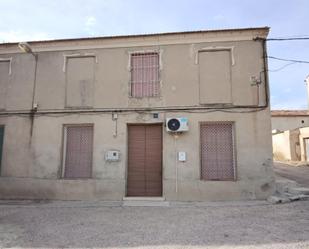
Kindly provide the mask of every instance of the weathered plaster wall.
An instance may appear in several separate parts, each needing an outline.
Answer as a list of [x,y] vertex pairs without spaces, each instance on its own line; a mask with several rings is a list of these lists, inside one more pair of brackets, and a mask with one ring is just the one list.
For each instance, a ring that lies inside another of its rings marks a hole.
[[291,116],[289,117],[273,117],[271,118],[272,126],[272,130],[276,129],[282,131],[291,130],[303,127],[305,127],[309,126],[309,117],[304,116],[302,117],[295,116]]
[[[6,124],[5,148],[0,186],[0,197],[74,199],[103,199],[118,200],[125,196],[126,189],[127,123],[151,123],[158,122],[163,123],[166,117],[185,116],[189,118],[190,130],[178,137],[175,149],[173,136],[163,130],[163,188],[164,196],[169,200],[220,200],[265,198],[272,190],[273,177],[272,172],[272,162],[270,134],[266,133],[265,130],[270,130],[270,122],[266,121],[269,114],[266,110],[258,113],[240,114],[204,113],[159,113],[159,119],[153,119],[151,114],[119,114],[118,119],[118,132],[116,137],[113,136],[115,124],[110,114],[92,115],[73,115],[61,117],[36,117],[34,121],[34,133],[29,144],[29,121],[25,118],[8,118]],[[235,131],[237,166],[237,182],[208,182],[200,180],[199,135],[199,124],[203,121],[235,121]],[[61,179],[62,165],[62,152],[63,124],[94,123],[93,179],[87,180],[67,180]],[[183,163],[178,162],[178,193],[175,189],[176,182],[175,171],[175,151],[187,151],[187,161]],[[121,154],[121,160],[117,162],[106,162],[104,158],[105,152],[111,149],[118,149]],[[18,134],[18,124],[23,127]]]
[[[36,114],[32,123],[28,114],[0,116],[0,123],[5,125],[4,149],[0,182],[0,198],[92,199],[111,200],[120,200],[126,193],[127,123],[143,123],[164,122],[166,117],[189,117],[190,131],[178,137],[176,151],[187,151],[187,162],[178,164],[178,192],[175,191],[176,180],[174,139],[169,133],[163,131],[163,193],[167,200],[214,200],[263,199],[270,195],[273,189],[270,110],[266,108],[257,112],[244,112],[249,109],[230,109],[226,111],[196,112],[192,111],[184,112],[161,111],[158,119],[153,119],[151,111],[123,112],[118,113],[118,134],[114,137],[115,122],[112,118],[112,113],[72,114]],[[124,109],[130,107],[166,107],[199,106],[199,92],[198,65],[196,59],[198,50],[207,47],[233,47],[235,64],[231,66],[231,95],[233,105],[265,105],[265,82],[263,76],[259,90],[251,85],[250,76],[259,77],[263,69],[263,50],[261,42],[251,40],[256,36],[251,33],[232,32],[226,42],[222,37],[198,35],[160,38],[155,37],[122,39],[91,44],[95,41],[69,43],[71,50],[56,42],[48,47],[39,43],[36,48],[38,52],[37,84],[34,99],[38,106],[38,111],[62,111],[66,105],[66,74],[64,70],[64,55],[79,53],[90,53],[96,56],[97,63],[94,63],[94,82],[93,105],[90,110],[99,108]],[[237,182],[208,182],[200,180],[199,125],[203,121],[233,121],[235,125],[237,168]],[[61,178],[62,167],[63,133],[63,124],[94,123],[93,179],[84,180],[69,180]],[[128,65],[130,51],[155,50],[161,52],[161,95],[157,98],[136,99],[129,97],[129,89],[130,71]],[[9,56],[13,58],[12,71],[6,105],[6,111],[31,110],[34,64],[34,56],[15,52],[6,55],[0,47],[1,57]],[[122,159],[118,162],[108,163],[104,160],[104,153],[110,149],[120,150]],[[87,48],[88,42],[93,46],[107,46],[104,48]],[[51,48],[58,51],[46,51]],[[259,102],[257,98],[259,92]]]
[[[199,104],[199,84],[198,71],[199,67],[196,63],[196,59],[199,49],[206,47],[234,47],[233,51],[235,64],[231,66],[231,89],[232,103],[236,105],[257,105],[257,87],[251,85],[250,76],[259,77],[263,67],[262,46],[261,42],[253,41],[239,41],[237,42],[207,42],[195,44],[185,44],[157,46],[145,46],[132,48],[98,49],[71,51],[39,52],[38,58],[35,99],[34,100],[38,105],[40,110],[61,109],[65,108],[66,94],[66,72],[63,72],[64,62],[64,55],[80,53],[85,54],[90,53],[96,56],[97,63],[94,63],[95,73],[93,108],[100,108],[150,107],[155,106],[183,106]],[[162,68],[161,72],[161,96],[157,98],[134,99],[128,97],[130,74],[128,66],[130,52],[153,50],[161,51]],[[12,72],[6,103],[6,110],[29,110],[31,105],[34,68],[34,59],[31,54],[12,54]],[[264,93],[264,81],[260,87],[260,105],[264,104],[265,100]],[[83,70],[76,70],[76,74],[82,74]],[[213,82],[209,82],[210,86],[214,84]],[[7,55],[0,55],[2,58]],[[219,66],[214,63],[214,67]]]
[[275,160],[283,161],[286,160],[291,160],[291,155],[290,136],[290,131],[284,131],[284,132],[272,135],[273,155]]

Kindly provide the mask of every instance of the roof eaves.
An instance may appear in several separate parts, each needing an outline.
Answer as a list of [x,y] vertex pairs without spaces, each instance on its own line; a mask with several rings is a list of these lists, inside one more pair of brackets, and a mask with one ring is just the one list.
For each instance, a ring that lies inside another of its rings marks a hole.
[[[266,36],[268,33],[270,28],[266,26],[264,27],[254,27],[246,28],[224,29],[205,30],[189,31],[173,32],[155,33],[143,34],[121,35],[108,36],[92,37],[75,38],[59,39],[45,40],[31,41],[27,41],[31,44],[47,43],[58,42],[65,42],[80,41],[97,40],[118,39],[134,38],[143,37],[154,37],[158,36],[179,35],[200,34],[212,33],[221,32],[237,32],[252,31],[257,30],[262,31],[266,31]],[[5,46],[16,45],[19,43],[17,42],[10,42],[8,43],[0,43],[0,46]]]

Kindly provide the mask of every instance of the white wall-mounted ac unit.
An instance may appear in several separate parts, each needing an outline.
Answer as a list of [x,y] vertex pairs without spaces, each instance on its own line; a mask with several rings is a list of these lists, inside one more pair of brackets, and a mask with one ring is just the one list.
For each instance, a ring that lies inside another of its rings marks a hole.
[[166,130],[169,132],[182,132],[187,131],[189,130],[188,123],[188,118],[184,117],[179,117],[181,118],[167,118],[166,121]]

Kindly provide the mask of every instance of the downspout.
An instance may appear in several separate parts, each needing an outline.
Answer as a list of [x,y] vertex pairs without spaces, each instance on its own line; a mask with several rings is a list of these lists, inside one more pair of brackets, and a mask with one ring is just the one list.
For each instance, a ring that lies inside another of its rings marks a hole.
[[37,106],[33,106],[35,105],[35,96],[36,88],[37,70],[38,58],[38,54],[30,53],[34,56],[35,60],[34,77],[32,93],[32,98],[30,114],[30,138],[29,142],[31,145],[33,132],[34,122],[34,118],[35,114],[37,111]]
[[262,79],[262,74],[264,74],[265,90],[265,104],[259,107],[264,109],[268,107],[269,105],[269,83],[268,70],[268,66],[267,57],[268,59],[267,52],[267,48],[266,43],[267,39],[265,38],[257,37],[252,40],[256,41],[260,41],[262,42],[263,58],[263,71],[260,72],[260,79]]
[[263,57],[264,66],[263,64],[264,70],[260,73],[264,73],[265,91],[265,105],[263,107],[267,108],[269,105],[269,83],[268,70],[267,53],[266,39],[262,39]]

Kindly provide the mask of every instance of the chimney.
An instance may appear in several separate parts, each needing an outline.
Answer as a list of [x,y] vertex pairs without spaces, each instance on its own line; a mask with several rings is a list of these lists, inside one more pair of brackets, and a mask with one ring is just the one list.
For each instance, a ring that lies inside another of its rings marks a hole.
[[308,75],[305,80],[307,88],[307,94],[308,108],[309,110],[309,75]]

